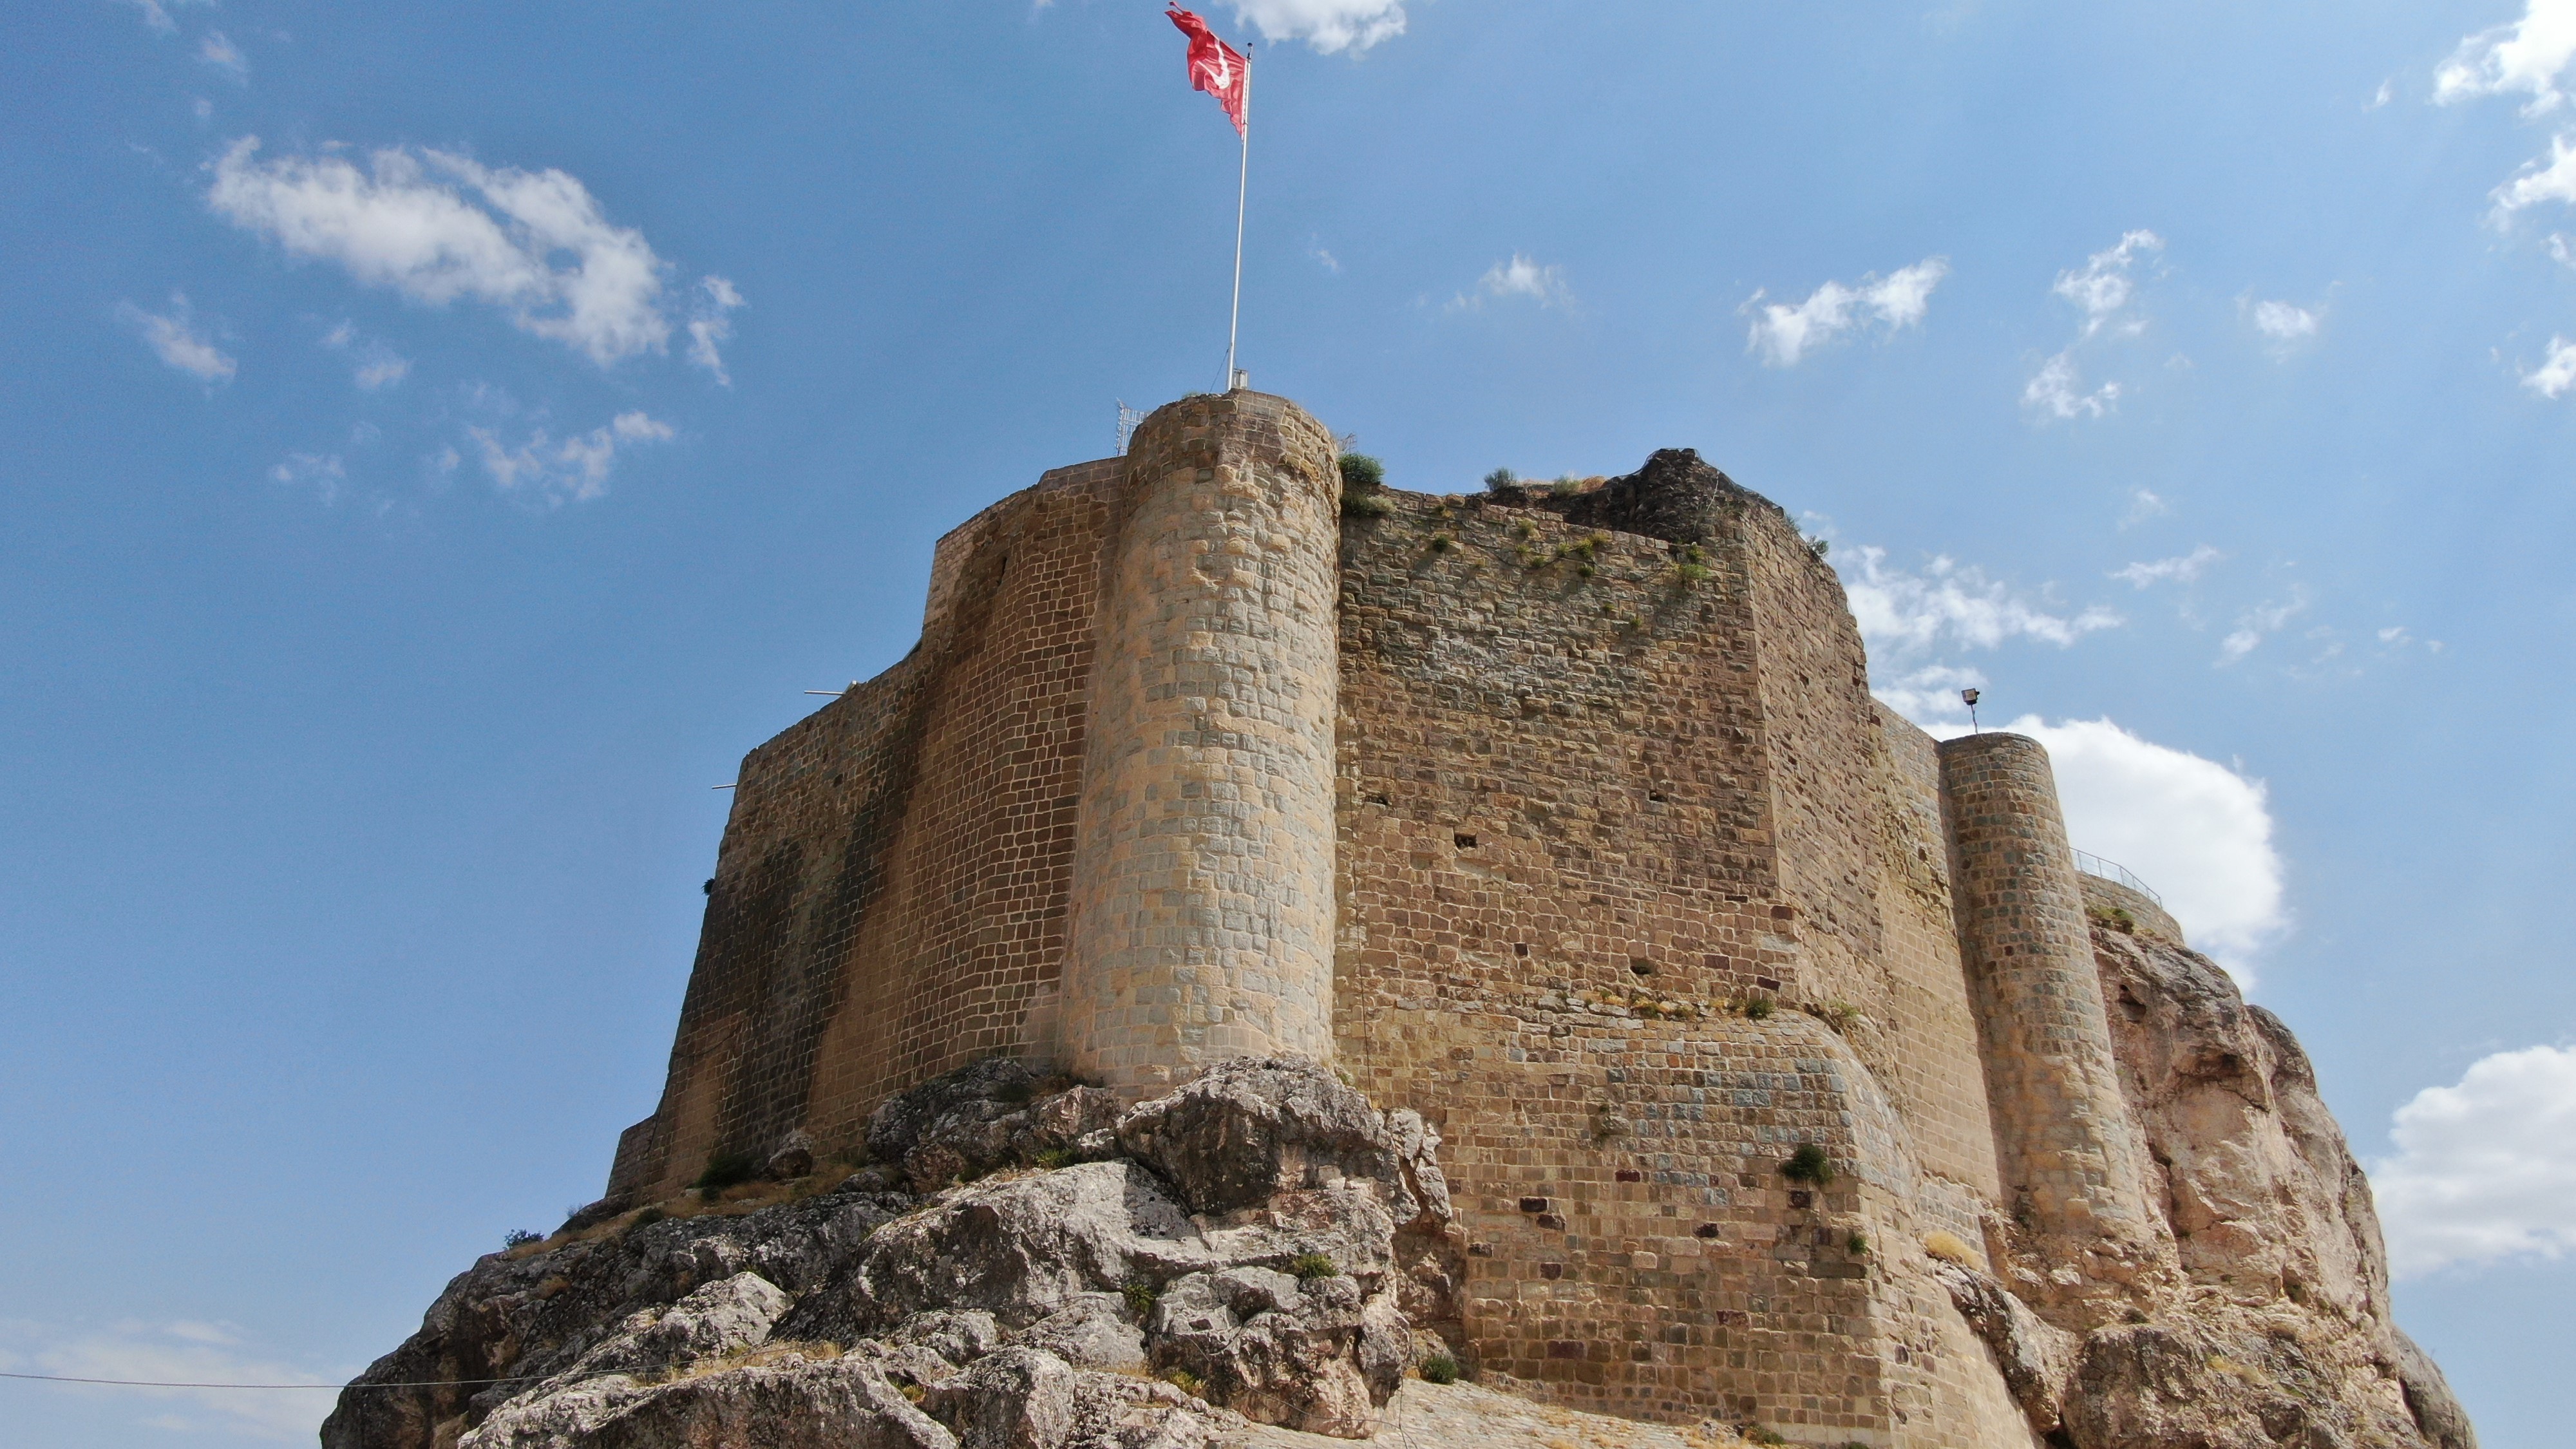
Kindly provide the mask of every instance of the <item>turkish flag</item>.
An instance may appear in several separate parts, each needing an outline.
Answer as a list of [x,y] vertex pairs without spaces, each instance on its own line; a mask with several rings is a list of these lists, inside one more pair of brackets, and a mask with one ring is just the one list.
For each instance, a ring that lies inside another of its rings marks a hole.
[[1192,87],[1216,97],[1240,135],[1245,131],[1248,106],[1248,59],[1218,38],[1199,15],[1176,6],[1166,12],[1169,19],[1188,37],[1187,68]]

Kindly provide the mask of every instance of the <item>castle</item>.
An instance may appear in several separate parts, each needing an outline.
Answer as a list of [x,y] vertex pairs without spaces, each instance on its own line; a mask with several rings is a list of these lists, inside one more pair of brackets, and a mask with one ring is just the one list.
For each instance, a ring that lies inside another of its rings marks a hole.
[[[1332,434],[1288,400],[1242,390],[1175,401],[1143,422],[1127,455],[1061,469],[977,514],[938,543],[920,642],[904,660],[754,750],[742,764],[660,1108],[620,1139],[609,1194],[634,1203],[672,1196],[722,1156],[762,1157],[799,1132],[823,1153],[856,1148],[887,1095],[990,1055],[1021,1055],[1137,1096],[1229,1055],[1302,1052],[1435,1127],[1465,1233],[1462,1349],[1481,1373],[1632,1418],[1759,1418],[1821,1443],[2038,1444],[2004,1365],[1931,1276],[1878,1269],[1900,1244],[2004,1281],[2057,1331],[2091,1333],[2183,1280],[2160,1174],[2122,1085],[2087,909],[2180,941],[2152,899],[2076,870],[2043,750],[2011,733],[1937,742],[1875,701],[1840,582],[1782,511],[1683,450],[1598,486],[1448,497],[1343,487]],[[1803,1144],[1822,1148],[1824,1169],[1793,1180],[1780,1167]]]

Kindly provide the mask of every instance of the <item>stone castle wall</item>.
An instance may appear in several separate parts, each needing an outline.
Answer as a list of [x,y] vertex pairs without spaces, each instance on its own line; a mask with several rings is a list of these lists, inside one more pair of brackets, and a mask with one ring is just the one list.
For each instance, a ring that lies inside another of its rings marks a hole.
[[[1386,492],[1342,519],[1329,433],[1286,401],[1241,392],[1174,403],[1145,422],[1131,456],[1057,471],[950,534],[935,559],[922,643],[905,661],[754,751],[744,764],[661,1108],[622,1141],[611,1189],[640,1201],[676,1192],[721,1154],[761,1155],[798,1130],[828,1153],[861,1144],[866,1113],[888,1093],[995,1052],[1050,1060],[1135,1093],[1227,1053],[1296,1050],[1331,1061],[1378,1102],[1417,1109],[1438,1129],[1469,1246],[1464,1350],[1484,1371],[1584,1405],[1653,1418],[1754,1417],[1834,1444],[2021,1445],[2030,1433],[1982,1349],[1928,1278],[1878,1266],[1936,1230],[1997,1258],[2019,1249],[2002,1220],[2032,1183],[2114,1227],[2139,1183],[2107,1137],[2065,1142],[2053,1117],[2090,1111],[2108,1027],[2067,994],[2059,899],[2047,898],[2045,963],[2022,955],[2028,851],[1990,830],[1989,744],[1942,750],[1869,698],[1860,642],[1838,582],[1780,510],[1680,451],[1594,493],[1453,498]],[[2003,782],[2015,831],[2056,821],[2042,761]],[[1821,1191],[1782,1178],[1780,1161],[1803,1142],[1823,1147],[1842,1175]],[[1991,1019],[2047,1010],[2044,1030]]]
[[1064,958],[1102,535],[1126,470],[1115,461],[1060,470],[981,514],[942,542],[923,639],[905,660],[754,750],[742,763],[660,1109],[621,1140],[611,1190],[661,1196],[688,1184],[719,1152],[762,1154],[793,1129],[842,1144],[858,1139],[867,1112],[889,1092],[995,1052],[1022,1050],[1047,1036]]

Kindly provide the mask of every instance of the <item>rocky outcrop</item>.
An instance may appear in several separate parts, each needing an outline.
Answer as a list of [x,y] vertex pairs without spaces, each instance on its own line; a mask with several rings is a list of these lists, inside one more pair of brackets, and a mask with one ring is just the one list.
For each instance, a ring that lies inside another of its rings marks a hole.
[[[982,1064],[887,1102],[870,1128],[879,1163],[832,1178],[746,1188],[618,1215],[481,1262],[449,1285],[415,1336],[352,1384],[322,1431],[326,1449],[712,1449],[843,1445],[874,1449],[1197,1449],[1216,1430],[1258,1422],[1344,1437],[1367,1436],[1431,1333],[1453,1326],[1458,1242],[1432,1134],[1410,1113],[1381,1113],[1309,1060],[1286,1057],[1223,1062],[1178,1091],[1120,1114],[1106,1092],[1045,1079],[1016,1063]],[[809,1144],[770,1158],[810,1166]]]
[[1935,1269],[2038,1431],[2076,1449],[2265,1449],[2284,1442],[2319,1448],[2474,1449],[2475,1435],[2439,1372],[2390,1320],[2385,1255],[2366,1180],[2318,1093],[2309,1060],[2279,1018],[2247,1003],[2220,967],[2167,937],[2096,916],[2094,950],[2131,1127],[2150,1172],[2150,1202],[2174,1241],[2185,1282],[2133,1295],[2122,1320],[2078,1336],[2042,1323],[2008,1284],[1960,1265]]

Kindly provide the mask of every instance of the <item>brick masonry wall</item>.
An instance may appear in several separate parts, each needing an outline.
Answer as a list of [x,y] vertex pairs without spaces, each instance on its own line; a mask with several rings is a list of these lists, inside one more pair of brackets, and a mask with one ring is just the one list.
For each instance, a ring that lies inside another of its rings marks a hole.
[[1128,483],[1098,610],[1099,667],[1094,675],[1061,1031],[1066,1058],[1077,1072],[1135,1091],[1186,1077],[1215,1057],[1290,1050],[1329,1060],[1334,906],[1333,738],[1338,672],[1335,625],[1338,483],[1331,434],[1286,400],[1242,391],[1186,399],[1155,411],[1133,435]]
[[[1864,693],[1843,695],[1801,731],[1766,717],[1764,667],[1798,668],[1794,650],[1761,651],[1763,629],[1792,633],[1841,599],[1827,576],[1765,586],[1764,571],[1817,566],[1801,541],[1763,534],[1744,509],[1719,509],[1694,528],[1709,578],[1685,580],[1683,544],[1567,523],[1555,510],[1387,492],[1387,515],[1344,525],[1337,1026],[1345,1069],[1377,1099],[1418,1108],[1444,1132],[1444,1160],[1471,1237],[1468,1331],[1481,1366],[1574,1402],[1645,1417],[1752,1416],[1833,1443],[2011,1444],[2027,1433],[1938,1293],[1847,1248],[1851,1232],[1910,1251],[1925,1221],[1974,1233],[1972,1191],[1922,1192],[1912,1131],[1846,1041],[1792,1012],[1757,1024],[1724,1008],[1750,996],[1823,1004],[1810,973],[1836,971],[1835,994],[1863,996],[1891,1029],[1852,1035],[1890,1059],[1912,1049],[1873,936],[1901,917],[1918,932],[1900,979],[1931,999],[1947,958],[1948,1004],[1922,1029],[1971,1099],[1938,1119],[1954,1170],[1991,1184],[1992,1150],[1974,1151],[1983,1096],[1957,963],[1917,904],[1881,912],[1883,723]],[[1804,769],[1855,773],[1861,784],[1789,803],[1860,839],[1823,868],[1787,864],[1774,759],[1799,751]],[[1799,1141],[1825,1144],[1849,1183],[1799,1202],[1777,1167]],[[1785,877],[1795,874],[1829,903],[1833,949],[1813,951],[1816,929]],[[1805,664],[1852,685],[1859,646]],[[1909,841],[1937,843],[1937,807],[1911,816]]]
[[940,551],[923,640],[904,661],[755,749],[742,764],[660,1109],[623,1138],[610,1189],[659,1197],[687,1184],[719,1152],[765,1153],[800,1126],[831,1150],[859,1142],[866,1114],[886,1093],[996,1051],[1044,1051],[1063,953],[1102,535],[1126,469],[1115,459],[1052,472],[953,532]]
[[2080,887],[2044,748],[2026,737],[2000,732],[1958,737],[1939,746],[1962,942],[1980,1027],[2005,1205],[2025,1239],[2016,1250],[2040,1266],[2024,1284],[2038,1309],[2070,1326],[2094,1327],[2119,1304],[2119,1289],[2169,1267],[2172,1249],[2146,1199],[2140,1151],[2121,1091]]

